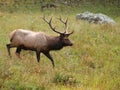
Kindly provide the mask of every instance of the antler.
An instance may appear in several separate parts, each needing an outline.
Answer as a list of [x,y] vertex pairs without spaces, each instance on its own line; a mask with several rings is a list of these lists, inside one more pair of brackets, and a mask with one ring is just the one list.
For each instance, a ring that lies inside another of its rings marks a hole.
[[68,36],[74,33],[74,29],[72,32],[65,34]]
[[58,18],[61,22],[65,24],[65,32],[63,33],[68,33],[68,17],[64,22],[61,17],[60,15],[60,18]]
[[44,15],[43,20],[48,23],[51,29],[55,32],[60,34],[64,34],[60,32],[55,30],[55,26],[54,28],[51,24],[52,20],[52,16],[51,18],[48,22],[45,17]]
[[58,31],[55,30],[55,26],[54,28],[51,24],[52,20],[52,16],[51,18],[48,22],[45,17],[45,15],[42,19],[47,23],[48,23],[51,29],[55,32],[60,34],[64,34],[68,36],[74,32],[73,30],[71,33],[68,33],[68,27],[67,23],[68,21],[68,17],[64,22],[61,17],[57,19],[59,19],[62,23],[64,23],[66,28],[64,33],[62,33]]

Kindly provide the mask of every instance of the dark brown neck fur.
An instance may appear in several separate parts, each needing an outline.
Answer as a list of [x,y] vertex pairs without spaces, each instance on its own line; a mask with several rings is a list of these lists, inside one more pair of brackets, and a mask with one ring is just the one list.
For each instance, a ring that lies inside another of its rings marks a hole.
[[62,41],[61,41],[59,36],[57,37],[49,37],[48,40],[48,49],[51,50],[58,50],[62,49],[64,45],[63,45]]

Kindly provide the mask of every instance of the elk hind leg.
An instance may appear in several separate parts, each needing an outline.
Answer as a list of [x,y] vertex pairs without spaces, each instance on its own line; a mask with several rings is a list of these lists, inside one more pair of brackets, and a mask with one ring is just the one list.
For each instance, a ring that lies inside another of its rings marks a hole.
[[11,55],[10,48],[12,48],[12,45],[10,44],[6,44],[7,50],[8,50],[8,54],[11,58]]
[[22,48],[19,46],[18,48],[17,46],[16,53],[17,57],[21,59],[20,54]]

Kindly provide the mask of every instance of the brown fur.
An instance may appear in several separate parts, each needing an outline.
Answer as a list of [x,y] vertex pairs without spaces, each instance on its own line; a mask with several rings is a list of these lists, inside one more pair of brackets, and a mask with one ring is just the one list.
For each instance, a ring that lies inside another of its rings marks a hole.
[[14,30],[14,31],[10,33],[10,42],[11,40],[10,44],[7,44],[7,47],[9,55],[10,55],[11,57],[10,48],[16,47],[16,54],[19,58],[20,57],[20,53],[22,49],[27,50],[37,51],[36,52],[36,56],[39,63],[40,57],[40,53],[42,53],[46,56],[52,61],[53,66],[54,68],[54,63],[53,59],[50,54],[49,52],[52,50],[59,50],[63,48],[65,46],[72,46],[72,44],[68,38],[68,35],[64,34],[65,33],[61,34],[59,35],[61,36],[50,36],[42,32],[35,32],[27,30],[19,29],[18,30]]

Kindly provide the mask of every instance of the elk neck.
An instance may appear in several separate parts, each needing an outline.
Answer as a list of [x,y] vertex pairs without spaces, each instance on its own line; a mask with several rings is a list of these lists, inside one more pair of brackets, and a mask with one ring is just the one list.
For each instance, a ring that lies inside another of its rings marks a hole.
[[61,41],[59,36],[55,37],[49,37],[48,40],[48,46],[49,50],[58,50],[62,49],[64,45],[63,45],[62,41]]

